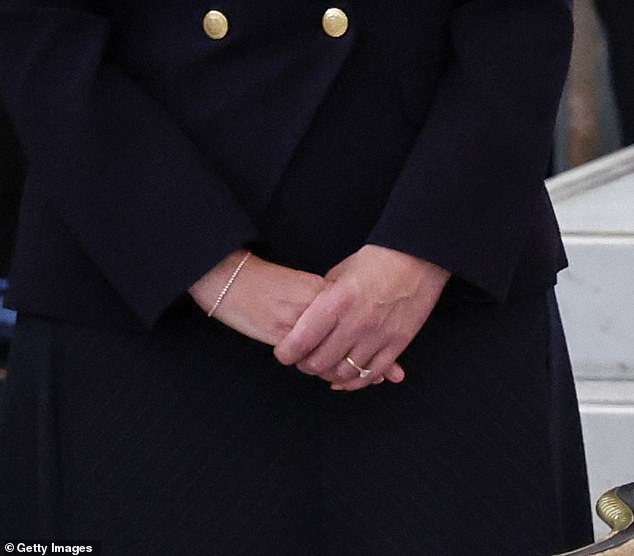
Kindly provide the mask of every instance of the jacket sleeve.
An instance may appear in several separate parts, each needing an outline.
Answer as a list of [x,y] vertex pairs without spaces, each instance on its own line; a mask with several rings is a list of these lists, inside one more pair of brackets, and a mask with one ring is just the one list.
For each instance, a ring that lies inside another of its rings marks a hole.
[[450,58],[431,110],[378,222],[371,232],[368,242],[404,251],[442,266],[496,300],[503,301],[507,295],[523,242],[527,236],[531,208],[542,187],[551,150],[554,122],[569,61],[572,38],[571,10],[568,0],[471,0],[462,2],[452,13],[450,24]]
[[0,94],[26,153],[29,169],[27,192],[41,197],[64,222],[86,253],[145,325],[151,326],[174,300],[229,252],[257,238],[258,232],[225,184],[167,112],[107,57],[109,20],[84,8],[83,3],[7,1],[0,0]]

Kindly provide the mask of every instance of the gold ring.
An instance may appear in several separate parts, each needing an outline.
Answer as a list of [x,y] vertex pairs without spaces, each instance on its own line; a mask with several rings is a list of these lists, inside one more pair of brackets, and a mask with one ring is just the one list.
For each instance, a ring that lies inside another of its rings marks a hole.
[[345,358],[346,362],[356,369],[359,373],[360,378],[365,378],[370,375],[373,371],[370,369],[365,369],[359,366],[352,358],[348,356],[348,357]]

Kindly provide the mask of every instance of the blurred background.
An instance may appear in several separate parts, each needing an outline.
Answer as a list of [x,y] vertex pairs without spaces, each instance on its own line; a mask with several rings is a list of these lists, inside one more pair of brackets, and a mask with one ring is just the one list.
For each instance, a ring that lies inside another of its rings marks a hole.
[[[571,66],[557,124],[553,162],[554,177],[547,182],[571,265],[560,274],[557,291],[575,375],[584,431],[592,500],[613,486],[634,481],[634,146],[634,52],[634,2],[630,0],[575,0],[575,39]],[[598,537],[607,532],[607,527],[595,519],[595,529]]]
[[575,0],[575,38],[569,75],[561,107],[556,136],[556,146],[554,158],[554,172],[558,173],[580,165],[634,143],[634,9],[631,0]]
[[[634,481],[634,145],[634,91],[634,2],[630,0],[576,0],[574,52],[556,129],[551,178],[548,185],[559,220],[571,267],[561,274],[557,289],[576,379],[584,429],[593,501],[605,490],[620,484]],[[14,180],[23,174],[22,162],[7,141],[0,112],[0,180]],[[4,370],[15,314],[0,308],[0,395],[6,374]],[[6,249],[12,225],[5,220],[0,222],[0,251]],[[11,184],[0,187],[0,213],[14,201],[1,192],[11,190]],[[6,288],[6,270],[0,263],[0,307]],[[596,521],[597,534],[602,535],[607,529]]]

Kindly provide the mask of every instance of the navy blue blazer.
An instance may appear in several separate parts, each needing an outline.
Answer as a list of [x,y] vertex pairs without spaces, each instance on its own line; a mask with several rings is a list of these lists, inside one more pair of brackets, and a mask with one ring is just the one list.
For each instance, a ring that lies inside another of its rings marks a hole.
[[[455,273],[454,283],[494,301],[552,285],[565,260],[554,216],[543,185],[557,107],[569,60],[572,27],[568,0],[339,0],[334,4],[348,15],[349,27],[342,37],[331,37],[322,30],[322,15],[332,4],[323,0],[286,1],[190,0],[182,2],[53,0],[49,1],[0,0],[0,94],[29,162],[8,303],[19,310],[95,324],[152,326],[192,283],[231,251],[245,244],[272,260],[320,272],[366,242],[387,246],[433,261]],[[229,33],[218,41],[203,32],[202,18],[211,9],[221,10],[229,21]]]
[[17,219],[19,208],[19,203],[25,170],[23,157],[11,126],[1,105],[0,106],[0,278],[8,276],[8,271],[17,223]]

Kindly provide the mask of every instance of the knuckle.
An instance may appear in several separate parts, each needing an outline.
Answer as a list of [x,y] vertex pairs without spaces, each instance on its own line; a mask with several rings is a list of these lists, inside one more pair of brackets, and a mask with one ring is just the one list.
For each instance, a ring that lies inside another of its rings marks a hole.
[[277,336],[285,336],[292,330],[293,326],[290,322],[284,319],[276,319],[273,323],[271,328],[272,328],[271,332]]
[[302,337],[296,340],[295,346],[295,350],[299,357],[304,358],[311,350],[312,352],[312,347],[307,339]]
[[297,367],[302,373],[310,375],[316,374],[312,372],[308,367],[305,362],[301,362],[296,365]]
[[333,293],[333,305],[335,310],[339,313],[345,312],[349,310],[354,304],[354,303],[357,298],[357,294],[354,287],[347,286],[338,288]]
[[296,322],[299,318],[309,307],[311,303],[307,300],[308,301],[300,301],[293,304],[289,309],[288,313],[288,317],[292,322]]
[[367,337],[373,335],[377,330],[377,324],[375,320],[371,317],[367,317],[361,319],[356,323],[355,328],[356,335],[359,337]]
[[353,378],[352,369],[350,369],[348,363],[347,365],[347,362],[345,367],[341,363],[337,368],[335,374],[336,377],[340,380]]
[[303,367],[309,372],[316,374],[321,374],[325,369],[323,363],[317,359],[313,358],[310,358],[303,362]]

